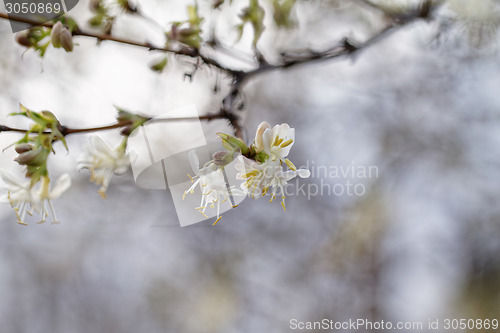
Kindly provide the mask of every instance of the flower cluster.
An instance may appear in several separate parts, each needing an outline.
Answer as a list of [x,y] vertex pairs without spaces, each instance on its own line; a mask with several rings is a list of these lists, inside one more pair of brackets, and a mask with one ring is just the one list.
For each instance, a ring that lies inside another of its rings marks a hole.
[[229,200],[230,196],[240,195],[244,195],[243,192],[227,185],[224,176],[222,169],[212,161],[208,162],[201,170],[199,167],[199,161],[195,151],[189,151],[189,159],[192,169],[196,177],[192,177],[188,174],[193,184],[188,190],[184,192],[183,199],[185,198],[188,193],[194,193],[194,190],[198,184],[202,195],[200,206],[196,208],[203,215],[208,218],[208,216],[204,213],[208,206],[214,209],[217,204],[217,219],[214,224],[215,225],[220,219],[220,205]]
[[[242,189],[251,197],[257,199],[267,194],[271,188],[271,202],[275,199],[277,195],[281,195],[281,204],[286,212],[285,199],[285,187],[289,181],[297,176],[307,179],[310,175],[310,171],[306,169],[297,169],[293,163],[287,158],[295,139],[295,134],[294,129],[287,124],[276,125],[272,128],[266,121],[259,125],[253,145],[250,148],[250,156],[246,156],[242,155],[238,156],[239,163],[235,166],[239,172],[237,178],[245,181],[241,185]],[[284,166],[285,164],[289,169],[285,171]]]
[[[219,152],[214,155],[214,159],[206,164],[200,171],[198,159],[192,151],[189,156],[192,168],[196,175],[196,182],[192,178],[193,184],[185,193],[184,198],[187,193],[192,193],[199,183],[202,197],[200,207],[196,208],[204,215],[208,204],[213,208],[217,205],[217,217],[216,224],[220,219],[220,203],[226,201],[230,196],[239,195],[247,196],[257,199],[264,196],[270,191],[271,203],[279,194],[284,211],[286,211],[285,200],[285,187],[289,181],[297,176],[304,178],[311,176],[308,169],[297,169],[293,163],[287,158],[295,139],[295,131],[287,124],[276,125],[272,128],[267,122],[263,122],[259,126],[253,143],[248,147],[241,139],[222,133],[218,133],[222,140],[226,152]],[[227,185],[224,179],[222,170],[235,159],[238,159],[234,166],[238,172],[236,178],[241,181],[241,191]]]
[[80,158],[78,164],[79,170],[88,169],[91,174],[90,180],[96,184],[101,186],[98,192],[104,198],[106,198],[106,192],[114,173],[115,175],[122,175],[127,171],[130,164],[130,155],[126,153],[126,140],[124,140],[122,144],[115,149],[113,149],[98,136],[91,136],[87,145],[85,153]]
[[[188,157],[194,176],[187,175],[193,184],[183,193],[182,200],[199,188],[202,200],[196,210],[208,219],[207,208],[216,209],[217,218],[214,225],[221,219],[221,212],[228,207],[237,207],[235,197],[251,197],[257,199],[270,193],[270,203],[279,196],[285,212],[285,188],[290,180],[296,177],[307,178],[311,173],[305,169],[299,169],[287,158],[295,140],[295,131],[287,123],[271,127],[268,123],[264,122],[259,125],[253,142],[249,146],[239,138],[223,133],[218,133],[225,151],[219,151],[213,154],[213,159],[201,166],[195,151],[190,151]],[[50,216],[53,223],[59,223],[52,201],[62,195],[71,185],[70,175],[64,174],[52,185],[48,169],[48,157],[55,153],[54,144],[60,141],[68,151],[65,137],[68,133],[83,132],[62,126],[54,114],[48,111],[35,112],[21,105],[21,111],[12,115],[28,117],[34,123],[21,139],[13,144],[18,155],[14,160],[25,169],[25,180],[20,180],[4,170],[0,170],[0,188],[6,191],[5,195],[0,196],[0,202],[10,204],[17,214],[17,222],[26,226],[27,216],[37,212],[41,217],[40,223],[46,222]],[[100,186],[98,192],[104,199],[113,175],[123,175],[137,156],[136,152],[127,152],[128,139],[135,129],[152,119],[119,109],[116,128],[122,128],[123,141],[116,148],[112,148],[98,136],[90,136],[84,152],[77,163],[79,170],[86,169],[90,171],[90,180]],[[233,182],[229,185],[226,170],[230,167],[235,169],[231,173]],[[107,126],[84,131],[91,131],[110,128]],[[229,201],[224,207],[221,205]]]
[[65,174],[59,178],[51,191],[49,186],[50,182],[50,177],[43,177],[39,188],[37,190],[31,181],[24,182],[20,181],[4,170],[0,170],[0,177],[4,183],[1,187],[7,190],[7,194],[0,198],[0,202],[4,203],[8,203],[15,209],[19,224],[27,225],[25,222],[26,215],[31,215],[35,212],[41,215],[41,219],[39,223],[45,222],[48,217],[52,214],[52,223],[59,223],[51,200],[58,198],[61,195],[70,187],[71,183],[69,175]]

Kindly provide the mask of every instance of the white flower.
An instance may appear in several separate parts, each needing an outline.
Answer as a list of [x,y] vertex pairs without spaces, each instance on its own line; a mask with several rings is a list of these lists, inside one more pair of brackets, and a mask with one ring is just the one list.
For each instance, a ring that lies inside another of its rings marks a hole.
[[[239,195],[245,195],[244,193],[227,185],[224,176],[222,169],[216,165],[211,161],[201,169],[199,167],[199,160],[194,150],[191,150],[188,155],[192,170],[195,174],[195,178],[188,175],[193,183],[191,187],[186,191],[184,192],[183,199],[185,198],[188,193],[194,193],[194,190],[198,184],[202,195],[200,206],[196,208],[203,215],[208,218],[208,217],[205,213],[206,208],[210,205],[211,208],[215,208],[215,204],[217,204],[217,219],[214,224],[214,225],[221,219],[220,212],[220,204],[226,202],[230,196]],[[234,209],[237,206],[233,206]]]
[[266,194],[269,188],[268,187],[269,180],[266,176],[266,171],[269,165],[269,160],[263,163],[259,163],[255,161],[240,155],[238,158],[238,163],[235,164],[235,167],[239,172],[235,178],[246,181],[241,184],[241,189],[251,197],[256,199]]
[[127,171],[130,164],[130,155],[125,153],[125,147],[121,145],[115,149],[110,148],[99,136],[91,136],[86,147],[86,151],[80,158],[78,164],[79,170],[84,169],[88,169],[91,174],[90,181],[102,186],[99,190],[99,194],[104,198],[106,197],[106,192],[113,174],[118,175],[124,174]]
[[18,219],[18,223],[26,225],[24,221],[27,214],[31,215],[34,207],[39,205],[36,194],[34,192],[29,181],[24,183],[18,180],[13,176],[4,170],[0,170],[0,176],[3,181],[2,188],[7,190],[7,194],[0,197],[0,202],[4,203],[8,203],[15,209]]
[[51,191],[49,187],[50,179],[49,177],[43,177],[41,187],[38,196],[40,201],[41,209],[41,213],[42,219],[39,223],[45,222],[47,217],[49,217],[49,209],[53,219],[52,223],[59,223],[53,206],[51,200],[55,199],[61,196],[71,185],[71,180],[68,174],[63,174],[56,182],[56,184]]
[[18,223],[25,225],[26,214],[32,215],[33,211],[41,214],[41,223],[45,222],[50,212],[53,219],[52,223],[58,223],[56,214],[51,200],[56,199],[70,187],[71,183],[69,175],[65,174],[58,179],[54,188],[50,190],[49,185],[50,181],[49,177],[42,177],[41,186],[38,191],[32,186],[30,181],[24,182],[18,180],[7,172],[0,169],[0,176],[5,184],[2,187],[7,190],[7,194],[0,198],[0,202],[9,203],[15,209],[18,219]]
[[259,125],[254,143],[257,151],[264,151],[273,161],[277,159],[284,161],[285,158],[289,153],[295,139],[295,130],[285,123],[280,125],[276,125],[272,129],[269,124],[264,122]]
[[271,198],[270,203],[274,200],[279,193],[281,195],[283,208],[286,212],[285,199],[285,191],[284,189],[288,181],[298,176],[302,178],[308,178],[310,175],[310,171],[306,169],[296,169],[291,162],[287,163],[291,169],[291,170],[284,171],[281,161],[268,159],[262,163],[257,162],[240,155],[239,162],[234,167],[240,172],[236,175],[238,179],[245,180],[241,185],[242,189],[250,196],[256,199],[265,195],[272,188]]

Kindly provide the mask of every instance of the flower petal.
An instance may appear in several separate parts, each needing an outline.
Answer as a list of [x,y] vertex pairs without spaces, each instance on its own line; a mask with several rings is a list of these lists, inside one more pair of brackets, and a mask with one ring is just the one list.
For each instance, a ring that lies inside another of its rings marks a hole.
[[272,129],[266,129],[263,134],[263,138],[262,136],[263,142],[263,146],[264,150],[267,154],[271,154],[271,149],[274,138],[274,130]]
[[71,185],[71,179],[69,175],[68,174],[64,174],[57,180],[56,184],[52,190],[50,192],[50,199],[54,199],[57,198],[65,192]]
[[1,196],[0,197],[0,203],[9,204],[12,202],[9,199],[8,195],[3,195]]
[[298,169],[297,172],[298,176],[302,178],[309,178],[311,174],[311,172],[307,169]]
[[89,137],[89,141],[92,148],[93,147],[97,152],[107,154],[105,155],[110,155],[114,152],[113,151],[109,145],[100,137],[96,135],[94,135]]
[[133,150],[129,150],[128,152],[129,164],[135,162],[137,159],[139,155],[138,155],[137,151]]
[[190,150],[188,154],[189,161],[192,169],[195,174],[196,175],[200,175],[199,160],[195,151],[196,150]]
[[5,185],[10,185],[19,188],[24,187],[24,184],[17,179],[12,175],[6,171],[1,169],[0,170],[0,178],[7,184]]

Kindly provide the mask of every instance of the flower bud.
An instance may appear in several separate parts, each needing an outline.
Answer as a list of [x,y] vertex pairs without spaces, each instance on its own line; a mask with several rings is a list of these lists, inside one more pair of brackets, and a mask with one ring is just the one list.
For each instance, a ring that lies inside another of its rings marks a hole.
[[61,41],[61,34],[64,28],[61,22],[59,20],[52,28],[51,35],[51,39],[52,43],[55,48],[59,48],[62,46]]
[[271,125],[266,122],[262,122],[258,127],[255,138],[255,148],[258,153],[264,149],[263,142],[263,135],[265,130],[267,129],[271,129]]
[[223,151],[220,151],[213,154],[214,164],[218,166],[225,166],[232,162],[234,154]]
[[180,37],[188,37],[188,38],[192,36],[200,33],[200,29],[192,27],[188,27],[190,28],[184,28],[179,30],[178,32]]
[[99,15],[94,16],[90,19],[89,19],[88,23],[93,27],[100,27],[103,25],[104,21],[104,16],[101,14],[97,14]]
[[29,39],[29,32],[27,31],[23,31],[17,34],[16,35],[16,42],[22,46],[27,47],[27,48],[31,47],[31,43]]
[[101,0],[91,0],[89,6],[89,7],[92,12],[96,12],[100,10],[102,5],[101,2]]
[[19,154],[21,154],[32,150],[33,148],[32,146],[27,143],[23,143],[21,144],[17,144],[15,147],[15,151]]
[[64,49],[68,52],[71,52],[73,49],[74,44],[73,43],[72,36],[68,29],[64,28],[61,33],[61,44]]
[[249,151],[249,149],[244,142],[240,139],[230,135],[218,132],[217,135],[222,139],[222,143],[224,147],[225,148],[229,151],[231,151],[240,150],[243,155],[247,154]]
[[22,153],[17,157],[13,160],[22,165],[36,166],[39,166],[44,164],[46,160],[46,155],[47,155],[45,151],[42,147],[39,147],[39,148]]

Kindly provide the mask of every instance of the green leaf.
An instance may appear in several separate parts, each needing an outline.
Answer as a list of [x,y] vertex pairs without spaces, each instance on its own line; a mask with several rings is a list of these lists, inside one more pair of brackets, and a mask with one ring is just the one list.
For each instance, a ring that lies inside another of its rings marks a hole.
[[240,31],[240,38],[241,38],[243,27],[246,23],[250,23],[254,31],[254,36],[252,44],[254,48],[255,48],[265,28],[264,23],[265,11],[260,5],[258,0],[249,0],[249,6],[243,10],[243,12],[239,15],[243,23],[236,28]]
[[125,110],[115,106],[118,111],[117,121],[120,123],[124,123],[124,127],[122,131],[122,135],[128,136],[136,129],[151,119],[150,117],[142,116]]
[[168,40],[167,47],[168,47],[170,42],[175,41],[197,49],[201,47],[202,38],[200,35],[202,31],[201,24],[204,19],[199,16],[198,9],[197,5],[193,6],[188,6],[188,20],[181,22],[173,22],[170,31],[165,34]]
[[168,63],[168,58],[169,57],[165,56],[158,61],[150,65],[150,69],[159,73],[162,73],[167,65]]
[[273,5],[274,13],[273,17],[275,22],[278,27],[283,27],[288,28],[293,26],[294,24],[291,19],[291,14],[292,10],[296,3],[296,0],[273,0]]
[[[224,148],[231,152],[235,150],[240,150],[243,155],[247,155],[249,151],[249,147],[240,139],[230,135],[223,133],[218,132],[217,134],[222,140],[222,141]],[[228,147],[232,148],[230,149],[226,148]]]

